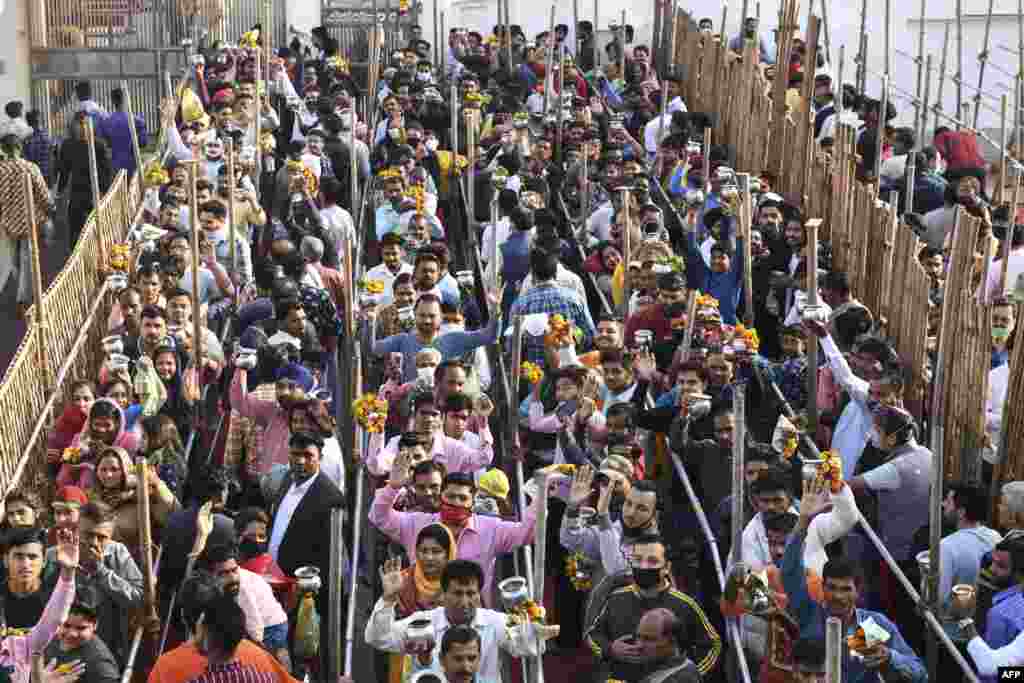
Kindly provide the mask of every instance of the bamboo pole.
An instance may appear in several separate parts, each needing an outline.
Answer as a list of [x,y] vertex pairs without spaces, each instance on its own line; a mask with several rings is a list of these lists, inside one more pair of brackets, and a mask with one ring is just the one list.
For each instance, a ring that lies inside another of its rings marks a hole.
[[[995,200],[996,204],[1002,204],[1004,201],[1005,188],[1007,173],[1007,167],[1008,155],[1006,151],[1007,141],[1007,113],[1008,99],[1006,94],[1001,95],[1001,136],[1002,148],[1000,151],[999,174],[999,183],[996,189]],[[1011,217],[1011,225],[1014,223]]]
[[553,3],[550,10],[549,29],[547,36],[546,55],[546,66],[544,86],[543,108],[544,116],[547,116],[550,108],[550,94],[554,87],[554,77],[553,70],[555,41],[554,37],[555,23],[555,15],[556,7]]
[[[545,592],[548,509],[549,492],[548,487],[548,472],[540,468],[534,475],[537,499],[533,503],[536,507],[536,515],[533,556],[534,564],[534,586],[533,599],[539,605],[543,605]],[[543,639],[538,639],[537,671],[539,680],[543,680],[543,656],[545,649]]]
[[200,227],[198,214],[197,185],[199,166],[199,160],[193,160],[189,163],[191,167],[190,178],[190,219],[192,292],[193,330],[192,357],[193,368],[197,375],[197,381],[200,366],[199,355],[199,349],[201,338],[200,304],[198,294],[200,250],[199,235]]
[[1018,0],[1017,26],[1018,30],[1018,59],[1017,88],[1014,109],[1014,125],[1016,133],[1016,157],[1018,161],[1024,160],[1024,142],[1022,138],[1024,122],[1024,101],[1022,97],[1024,93],[1021,89],[1021,79],[1024,79],[1024,0]]
[[594,0],[593,36],[592,37],[592,54],[593,70],[597,71],[599,63],[599,52],[597,46],[596,34],[599,26],[599,0]]
[[632,226],[630,201],[632,187],[626,187],[621,190],[622,196],[622,214],[625,220],[625,225],[623,231],[623,307],[624,315],[628,315],[632,281],[629,265],[632,257]]
[[129,129],[135,164],[138,173],[143,173],[143,165],[141,151],[136,126],[134,111],[131,97],[127,85],[127,80],[121,80],[120,85],[128,115]]
[[[926,0],[921,0],[918,37],[918,54],[915,60],[917,65],[916,84],[916,96],[920,101],[922,94],[922,78],[925,73],[929,74],[927,77],[930,81],[930,69],[926,70],[924,61],[925,49],[925,34]],[[918,119],[922,119],[926,114],[926,107],[919,102],[914,104]],[[918,136],[922,133],[924,126],[922,126]]]
[[741,256],[743,260],[744,273],[744,324],[749,328],[753,328],[754,322],[753,289],[752,282],[753,272],[751,243],[753,206],[750,194],[750,175],[746,173],[737,174],[737,181],[739,186],[741,203],[740,220],[740,229],[743,240]]
[[619,66],[620,78],[625,79],[625,56],[626,34],[626,11],[623,9],[621,13],[620,32],[621,39],[620,43]]
[[[36,202],[34,195],[31,176],[27,172],[24,176],[23,190],[25,194],[26,216],[28,224],[28,229],[34,312],[30,323],[36,334],[37,363],[46,387],[51,388],[50,366],[47,340],[49,327],[44,296],[38,222],[35,214]],[[20,272],[16,280],[16,288],[21,289],[17,284],[21,279]],[[17,263],[17,250],[13,256]]]
[[919,129],[915,146],[915,150],[923,146],[923,141],[925,137],[928,117],[928,104],[930,97],[932,55],[928,54],[926,58],[926,66],[925,70],[926,74],[923,92],[923,97],[918,110],[920,114]]
[[735,429],[732,448],[732,474],[731,502],[732,510],[731,547],[732,561],[734,565],[743,562],[744,558],[742,538],[743,531],[746,525],[744,510],[745,493],[745,468],[744,463],[746,436],[745,412],[746,386],[744,382],[738,382],[734,385],[733,406]]
[[825,55],[825,60],[831,70],[833,66],[831,59],[830,30],[829,23],[829,16],[828,7],[830,0],[822,0],[822,22],[824,29]]
[[[148,465],[145,456],[137,456],[136,461],[136,483],[137,517],[140,539],[140,556],[142,560],[143,588],[143,602],[145,629],[153,640],[159,635],[159,616],[157,612],[156,576],[154,566],[150,495],[148,477]],[[198,313],[193,313],[194,317],[198,319]],[[195,347],[199,341],[194,341]]]
[[981,104],[981,94],[984,81],[985,70],[989,55],[989,48],[991,24],[994,5],[994,0],[989,0],[988,10],[986,20],[982,51],[978,54],[979,66],[979,76],[977,90],[974,98],[975,102],[975,107],[972,128],[977,130]]
[[890,84],[890,78],[888,74],[884,74],[882,80],[882,88],[877,126],[875,163],[873,183],[875,190],[875,195],[880,197],[880,171],[882,160],[881,159],[888,107]]
[[957,25],[956,42],[957,46],[956,55],[956,77],[954,81],[956,85],[956,116],[961,117],[963,109],[963,14],[962,0],[956,0],[956,21]]
[[[807,306],[815,311],[819,305],[818,286],[818,250],[819,230],[823,220],[815,218],[807,221],[805,225],[807,250],[805,255],[806,263],[806,278]],[[813,438],[817,433],[819,414],[816,400],[809,400],[807,404],[808,424],[808,432]],[[812,371],[807,373],[807,386],[808,396],[815,398],[818,394],[818,373]],[[807,362],[809,368],[818,368],[818,349],[816,344],[808,344],[807,349]]]
[[[229,239],[231,272],[232,277],[237,278],[238,266],[236,215],[236,201],[235,196],[237,185],[235,174],[235,152],[233,140],[229,137],[224,141],[228,182]],[[232,297],[235,305],[238,306],[238,295],[242,284],[239,280],[235,285]]]
[[93,212],[97,217],[99,211],[101,199],[101,192],[99,182],[96,149],[95,131],[92,118],[87,115],[84,120],[86,128],[86,142],[88,149],[88,156],[93,207]]
[[[665,41],[663,35],[665,29],[664,0],[653,0],[653,25],[651,45],[651,64],[657,66],[660,70],[664,70],[667,66],[664,53]],[[576,17],[576,4],[578,0],[573,0],[574,16],[574,20]]]
[[892,23],[891,0],[885,0],[884,7],[885,16],[884,29],[884,48],[885,52],[884,59],[884,72],[886,76],[891,76],[892,72],[892,43],[891,39]]
[[866,38],[867,34],[866,29],[867,0],[862,0],[860,16],[860,34],[861,38],[858,47],[858,53],[855,61],[857,65],[856,76],[856,83],[858,91],[863,93],[866,88],[866,51],[867,47]]
[[[439,63],[441,66],[441,77],[443,77],[446,72],[448,35],[445,29],[445,12],[440,10],[440,32],[441,40],[445,40],[445,46],[443,49],[438,42],[435,49],[440,53],[439,61],[435,57],[435,63]],[[435,0],[435,10],[436,8],[436,4],[437,0]],[[453,149],[453,154],[457,151]]]
[[933,128],[939,127],[939,117],[942,109],[944,90],[944,84],[946,75],[950,30],[950,23],[947,21],[944,28],[944,34],[942,54],[940,62],[940,67],[938,76],[937,97],[933,108],[934,116]]
[[1000,267],[1000,284],[997,296],[1004,296],[1007,289],[1009,257],[1011,247],[1012,239],[1017,230],[1017,226],[1018,222],[1016,218],[1020,199],[1022,180],[1024,180],[1024,170],[1018,169],[1014,179],[1014,184],[1013,203],[1011,212],[1009,229],[1004,242]]

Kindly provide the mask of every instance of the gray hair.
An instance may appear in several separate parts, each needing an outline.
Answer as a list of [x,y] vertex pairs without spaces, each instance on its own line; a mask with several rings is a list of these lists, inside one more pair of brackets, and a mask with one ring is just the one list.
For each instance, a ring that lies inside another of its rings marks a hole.
[[302,240],[300,244],[300,252],[305,261],[316,263],[320,262],[323,256],[325,247],[323,241],[316,237],[311,235],[306,235]]
[[1015,481],[1006,483],[1002,486],[1001,493],[1005,499],[1008,512],[1015,517],[1024,516],[1024,481]]

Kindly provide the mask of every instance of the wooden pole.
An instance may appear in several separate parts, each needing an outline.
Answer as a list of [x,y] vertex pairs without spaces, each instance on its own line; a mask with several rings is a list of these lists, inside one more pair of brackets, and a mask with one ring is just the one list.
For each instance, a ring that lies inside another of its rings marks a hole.
[[1018,168],[1014,180],[1013,204],[1010,213],[1010,225],[1008,233],[1004,241],[1000,266],[1000,286],[996,296],[1004,296],[1007,289],[1009,259],[1011,242],[1013,237],[1016,232],[1018,222],[1016,218],[1020,199],[1022,180],[1024,180],[1024,174],[1020,168]]
[[956,84],[956,116],[961,117],[963,109],[963,16],[962,0],[956,0],[956,18],[957,26],[956,41],[957,45],[956,56],[956,64],[957,66],[955,84]]
[[937,97],[933,108],[934,116],[933,128],[939,127],[939,117],[942,110],[944,90],[944,84],[946,76],[947,62],[950,32],[950,23],[947,21],[944,28],[944,36],[942,54],[940,62],[940,67],[938,76]]
[[829,617],[826,622],[826,662],[825,683],[842,683],[842,663],[846,649],[843,640],[842,620],[835,617]]
[[721,40],[724,45],[728,45],[727,29],[726,25],[728,16],[728,2],[723,2],[720,30]]
[[[923,121],[926,115],[927,109],[921,102],[923,84],[921,79],[926,72],[927,74],[926,78],[930,79],[930,71],[925,71],[924,55],[925,51],[924,45],[925,35],[926,0],[921,0],[918,39],[918,55],[915,61],[917,65],[916,84],[916,96],[919,102],[915,104],[915,109],[917,113],[917,120]],[[918,137],[919,140],[925,125],[921,125]]]
[[831,59],[830,30],[828,6],[829,6],[830,0],[822,0],[822,21],[824,29],[825,56],[825,60],[831,71],[833,67]]
[[554,87],[553,67],[554,55],[554,43],[555,14],[556,8],[553,3],[550,10],[549,32],[547,36],[546,55],[546,68],[544,86],[543,108],[544,116],[548,115],[549,109],[550,93]]
[[593,70],[597,71],[599,64],[599,53],[597,45],[596,33],[599,27],[599,0],[594,0],[593,34],[592,39],[592,54]]
[[731,551],[734,565],[744,561],[742,537],[743,531],[746,525],[745,512],[745,468],[744,461],[746,436],[745,413],[745,397],[746,384],[742,382],[736,382],[733,388],[733,406],[735,429],[732,448],[732,490]]
[[624,315],[628,317],[631,292],[631,276],[629,267],[630,263],[632,247],[632,226],[630,202],[632,187],[626,187],[621,190],[622,194],[622,212],[625,222],[623,233],[623,307]]
[[620,30],[621,42],[621,48],[619,58],[619,64],[620,78],[625,79],[625,56],[626,34],[626,11],[622,9],[621,16]]
[[[228,182],[229,245],[230,249],[231,276],[237,278],[238,268],[238,257],[236,239],[237,232],[236,223],[236,202],[235,195],[237,188],[237,182],[235,178],[235,151],[233,141],[229,138],[224,141]],[[235,283],[233,298],[237,307],[239,290],[242,284],[240,281]]]
[[981,96],[984,80],[985,70],[989,55],[988,51],[989,47],[991,24],[994,5],[994,0],[989,0],[988,10],[986,20],[982,51],[978,54],[979,66],[979,77],[977,91],[974,97],[975,103],[975,107],[972,128],[977,129],[981,105]]
[[[149,466],[144,456],[137,456],[136,461],[136,484],[137,516],[139,527],[139,550],[142,561],[144,612],[147,627],[145,630],[154,642],[159,633],[160,620],[157,612],[156,577],[154,568],[150,494],[147,473]],[[193,317],[198,319],[198,313],[194,312]],[[194,347],[199,343],[194,340]]]
[[197,374],[197,380],[200,365],[199,356],[199,349],[201,337],[200,306],[198,294],[200,251],[199,237],[200,225],[198,215],[197,184],[199,169],[199,160],[190,161],[191,168],[190,179],[190,200],[191,240],[192,306],[193,316],[193,332],[192,355],[193,368]]
[[[651,63],[657,68],[664,70],[667,65],[663,51],[665,45],[665,41],[663,37],[665,18],[663,9],[665,4],[664,0],[653,0],[653,25],[651,47]],[[577,0],[573,0],[574,4],[574,17]]]
[[[1007,115],[1008,99],[1006,94],[1001,95],[1001,138],[1002,148],[1000,151],[1000,160],[999,167],[1000,171],[998,188],[996,188],[995,201],[997,205],[1003,203],[1004,199],[1005,189],[1007,174],[1007,167],[1008,155],[1006,151],[1006,147],[1008,142],[1007,133]],[[1013,212],[1011,212],[1011,226],[1013,223]]]
[[884,136],[886,124],[886,116],[888,109],[888,104],[890,85],[890,76],[887,74],[882,77],[882,88],[877,126],[876,145],[876,151],[873,183],[875,187],[875,194],[880,197],[880,176],[881,160]]
[[433,0],[433,8],[434,28],[433,32],[434,38],[434,65],[441,64],[443,67],[443,62],[440,55],[443,50],[441,49],[439,36],[447,40],[446,36],[444,36],[443,32],[439,33],[440,29],[439,18],[439,9],[437,0]]
[[[436,48],[440,55],[440,61],[435,60],[435,63],[439,63],[441,66],[441,77],[444,77],[446,70],[448,37],[445,24],[445,11],[440,11],[440,33],[441,39],[445,41],[445,47],[443,48],[438,44]],[[457,150],[452,149],[453,153]],[[435,9],[436,7],[436,0],[435,1]]]
[[1024,93],[1021,89],[1021,79],[1024,79],[1024,0],[1018,0],[1017,26],[1018,30],[1018,64],[1017,87],[1014,109],[1014,125],[1016,133],[1016,158],[1018,162],[1024,160],[1024,139],[1022,139],[1024,119],[1024,102],[1022,98]]
[[932,55],[928,53],[926,60],[925,73],[926,73],[923,91],[923,96],[918,111],[920,115],[919,128],[915,149],[919,149],[924,146],[923,142],[926,132],[928,116],[928,104],[930,96],[931,75],[932,61]]
[[866,26],[867,0],[862,0],[860,18],[861,16],[860,29],[860,33],[861,39],[858,48],[858,52],[856,60],[857,65],[856,78],[857,88],[859,92],[863,93],[865,89],[866,79],[866,50],[867,46],[866,41]]
[[754,323],[753,304],[751,232],[752,232],[752,199],[749,192],[750,184],[750,175],[746,173],[737,173],[737,180],[741,203],[740,216],[740,234],[743,238],[742,251],[744,281],[743,285],[744,293],[744,324],[752,329]]
[[[807,306],[813,310],[819,306],[818,285],[818,249],[819,231],[822,219],[809,219],[805,225],[806,233],[806,282]],[[816,437],[819,417],[816,399],[807,401],[808,432],[812,439]],[[810,370],[807,374],[807,389],[809,397],[816,397],[818,393],[818,373]],[[807,345],[807,368],[818,368],[818,345],[813,343]]]
[[88,156],[92,196],[93,202],[93,210],[94,214],[98,214],[101,200],[101,193],[99,183],[96,149],[95,131],[92,118],[87,115],[84,120],[86,128],[86,141],[88,149]]
[[[38,353],[37,362],[47,389],[51,388],[50,365],[47,344],[47,336],[48,324],[44,301],[38,223],[35,213],[36,201],[34,195],[31,176],[25,173],[23,188],[27,210],[28,229],[34,311],[31,324],[38,336],[36,347]],[[17,249],[12,257],[18,262]],[[21,281],[20,271],[16,281]],[[16,289],[20,289],[20,285],[16,282]]]
[[[539,605],[543,605],[545,589],[548,512],[549,493],[548,488],[548,472],[540,468],[534,475],[537,499],[534,503],[536,507],[536,520],[535,527],[533,561],[534,588],[533,599]],[[543,681],[543,658],[545,642],[541,639],[538,643],[538,653],[535,667],[538,681]]]
[[127,80],[121,80],[121,88],[128,117],[131,141],[137,174],[143,172],[142,155],[137,132],[133,106],[127,85]]
[[892,25],[891,0],[885,0],[884,7],[885,15],[884,38],[884,48],[885,52],[884,59],[884,74],[889,77],[892,73],[892,46],[891,37]]

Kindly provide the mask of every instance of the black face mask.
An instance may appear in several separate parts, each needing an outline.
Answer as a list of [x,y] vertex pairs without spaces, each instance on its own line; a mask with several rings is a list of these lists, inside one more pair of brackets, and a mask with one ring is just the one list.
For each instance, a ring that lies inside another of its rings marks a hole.
[[264,554],[268,551],[268,542],[259,542],[252,539],[242,539],[239,545],[239,553],[242,558],[249,559]]
[[643,590],[650,590],[656,588],[661,583],[663,568],[634,568],[632,572],[636,585]]

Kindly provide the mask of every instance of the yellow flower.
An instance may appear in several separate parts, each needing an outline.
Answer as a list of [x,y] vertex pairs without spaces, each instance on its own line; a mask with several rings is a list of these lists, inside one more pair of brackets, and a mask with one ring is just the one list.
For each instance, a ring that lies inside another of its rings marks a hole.
[[373,294],[380,294],[384,292],[385,288],[385,284],[383,281],[375,280],[370,280],[366,282],[365,289],[368,293]]
[[520,368],[521,377],[531,384],[536,384],[543,378],[543,372],[539,366],[529,361],[524,361]]
[[74,447],[64,448],[62,455],[62,461],[71,464],[76,464],[80,461],[81,455],[81,449]]
[[374,394],[368,393],[355,400],[352,407],[357,423],[370,433],[379,433],[383,432],[388,412],[388,403]]

